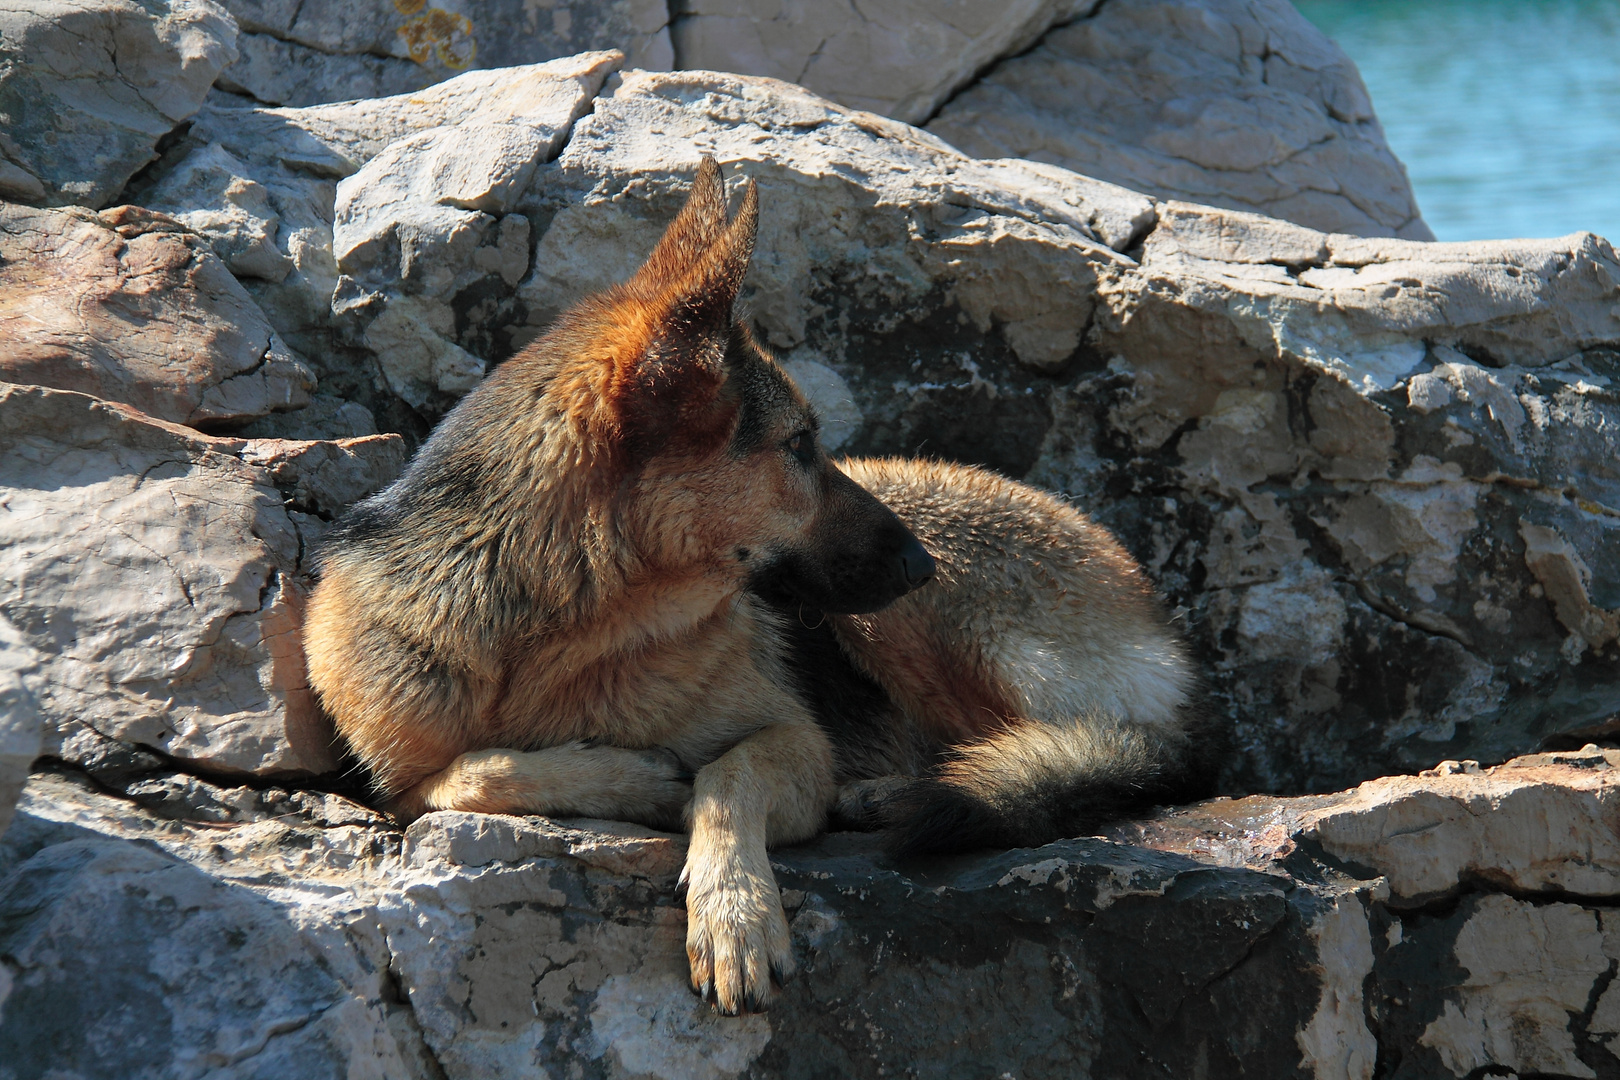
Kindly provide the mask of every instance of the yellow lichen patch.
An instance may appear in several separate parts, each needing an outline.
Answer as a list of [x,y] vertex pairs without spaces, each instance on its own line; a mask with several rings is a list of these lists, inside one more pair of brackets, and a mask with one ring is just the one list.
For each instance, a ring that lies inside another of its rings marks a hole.
[[421,11],[425,4],[426,0],[393,0],[396,10],[402,15],[409,16],[414,15]]
[[[411,58],[419,64],[427,64],[430,56],[436,54],[440,64],[459,71],[470,66],[477,54],[471,21],[464,16],[436,8],[429,8],[401,26],[398,32],[405,42]],[[397,4],[419,3],[423,0],[396,0]]]

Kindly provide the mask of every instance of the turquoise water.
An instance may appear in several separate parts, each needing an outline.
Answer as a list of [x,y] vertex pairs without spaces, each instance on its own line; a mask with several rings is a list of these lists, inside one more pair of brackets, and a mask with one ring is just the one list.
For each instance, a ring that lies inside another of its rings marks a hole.
[[1620,244],[1620,0],[1295,0],[1300,11],[1336,41],[1355,61],[1368,87],[1392,149],[1407,166],[1423,216],[1440,240],[1557,236],[1579,230],[1593,231]]

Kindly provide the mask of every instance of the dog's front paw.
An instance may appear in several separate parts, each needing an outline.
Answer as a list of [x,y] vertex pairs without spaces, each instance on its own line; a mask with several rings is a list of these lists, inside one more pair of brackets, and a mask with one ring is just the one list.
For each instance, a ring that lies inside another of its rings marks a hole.
[[679,888],[685,890],[688,915],[687,948],[693,989],[724,1015],[764,1011],[794,969],[789,931],[780,896],[767,860],[759,867],[744,866],[742,860],[702,860],[689,858],[681,876]]

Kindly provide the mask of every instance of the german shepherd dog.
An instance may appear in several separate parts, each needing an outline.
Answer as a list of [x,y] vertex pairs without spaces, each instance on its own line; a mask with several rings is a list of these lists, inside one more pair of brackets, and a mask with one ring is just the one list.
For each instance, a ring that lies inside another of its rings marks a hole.
[[842,819],[892,829],[904,853],[966,845],[1039,843],[1083,830],[1126,805],[1159,799],[1189,772],[1195,673],[1140,571],[1105,531],[1057,500],[983,471],[933,463],[829,460],[818,444],[816,414],[732,310],[754,247],[759,198],[751,181],[731,219],[719,167],[705,157],[688,200],[644,265],[627,283],[583,302],[483,382],[446,417],[395,484],[354,508],[326,539],[304,631],[312,685],[389,808],[407,818],[438,809],[619,818],[691,832],[684,872],[692,987],[725,1014],[763,1009],[793,967],[789,933],[766,849],[813,837],[837,804]]

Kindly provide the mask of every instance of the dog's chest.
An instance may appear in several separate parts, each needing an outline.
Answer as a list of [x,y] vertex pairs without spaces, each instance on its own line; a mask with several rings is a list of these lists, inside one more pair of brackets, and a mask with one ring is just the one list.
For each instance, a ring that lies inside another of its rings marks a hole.
[[622,634],[608,628],[569,639],[549,641],[513,659],[491,719],[512,744],[534,749],[588,738],[626,747],[669,746],[704,760],[719,752],[780,712],[783,681],[778,674],[780,647],[772,634],[736,605],[726,605],[684,625],[664,623],[662,633]]

